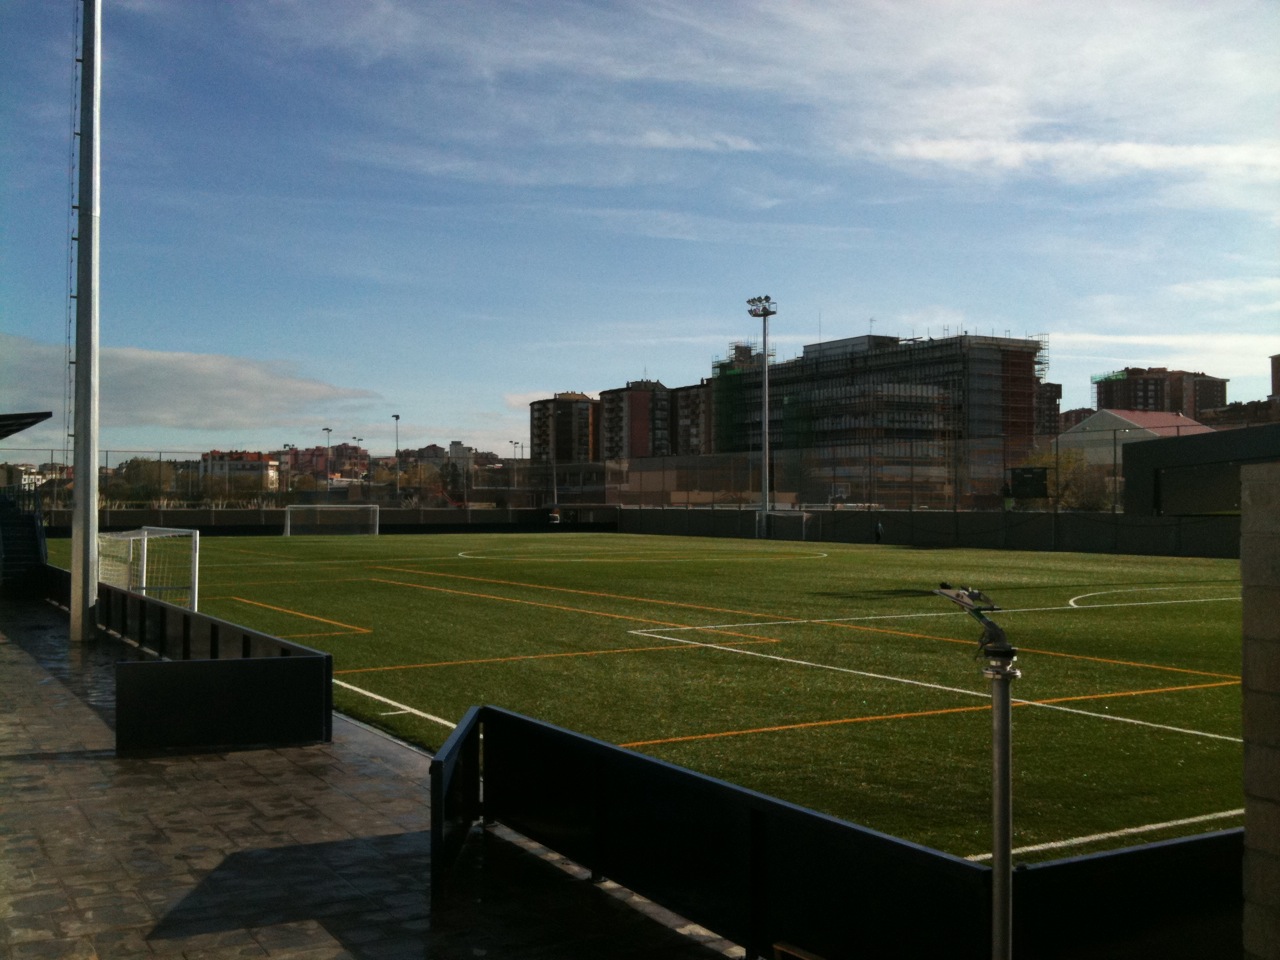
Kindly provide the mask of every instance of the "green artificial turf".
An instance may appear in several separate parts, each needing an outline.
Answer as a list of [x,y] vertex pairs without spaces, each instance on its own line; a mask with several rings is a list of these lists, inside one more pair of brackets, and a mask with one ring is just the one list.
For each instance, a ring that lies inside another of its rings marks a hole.
[[[1003,609],[993,615],[1020,651],[1013,717],[1015,847],[1075,841],[1066,847],[1018,855],[1023,861],[1239,825],[1242,804],[1240,722],[1240,590],[1238,562],[1223,560],[559,533],[358,537],[202,538],[201,611],[333,653],[339,709],[433,749],[470,705],[498,705],[948,852],[976,856],[990,849],[991,712],[974,621],[931,591],[942,581],[981,588]],[[1079,838],[1141,828],[1138,832],[1086,843]]]

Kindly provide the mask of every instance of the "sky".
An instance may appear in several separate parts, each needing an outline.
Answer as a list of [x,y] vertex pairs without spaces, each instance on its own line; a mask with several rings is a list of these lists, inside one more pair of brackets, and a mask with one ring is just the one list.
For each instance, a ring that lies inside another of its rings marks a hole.
[[[1063,385],[1063,410],[1091,405],[1090,376],[1131,366],[1167,366],[1229,379],[1229,401],[1261,400],[1271,391],[1269,355],[1280,354],[1280,10],[1275,0],[583,0],[265,0],[249,3],[103,0],[100,448],[107,451],[269,450],[359,438],[374,455],[451,440],[504,456],[527,451],[530,402],[563,391],[597,392],[647,378],[675,387],[699,383],[736,342],[761,340],[745,300],[767,294],[779,305],[768,334],[779,361],[801,354],[804,344],[855,336],[1048,335],[1050,380]],[[75,0],[3,0],[0,28],[0,412],[52,410],[50,421],[0,443],[0,461],[22,448],[63,450],[66,427],[69,171]]]

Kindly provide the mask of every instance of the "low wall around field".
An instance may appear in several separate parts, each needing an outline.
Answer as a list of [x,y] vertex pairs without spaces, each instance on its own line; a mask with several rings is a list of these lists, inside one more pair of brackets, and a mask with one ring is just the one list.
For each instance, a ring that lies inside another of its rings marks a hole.
[[[776,511],[770,514],[770,539],[820,542],[879,543],[935,548],[951,547],[1231,558],[1239,558],[1240,520],[1238,516],[1182,517],[1134,517],[1119,513],[1061,513],[949,511],[850,511],[821,509]],[[619,512],[619,532],[692,536],[722,536],[750,538],[756,536],[758,513],[749,509],[670,508],[628,508]]]
[[[562,507],[559,523],[552,523],[548,509],[383,507],[379,508],[379,528],[382,533],[395,534],[496,531],[536,532],[554,530],[610,531],[616,529],[617,508],[605,506]],[[202,507],[198,508],[103,508],[99,513],[99,528],[104,531],[136,530],[146,526],[195,529],[206,535],[234,535],[267,536],[283,534],[285,509],[276,507],[234,509]],[[46,529],[51,537],[70,536],[71,510],[55,509],[45,512]]]
[[[826,509],[773,511],[769,518],[769,539],[799,541],[891,544],[930,548],[957,547],[1043,551],[1238,558],[1240,554],[1240,516],[1150,517],[1114,513],[990,511],[882,511]],[[546,509],[472,508],[380,508],[379,527],[383,534],[526,532],[610,532],[751,539],[757,536],[759,511],[734,507],[620,507],[612,505],[561,506],[557,523]],[[146,526],[193,528],[207,535],[278,535],[284,531],[283,508],[231,509],[105,509],[100,512],[99,525],[103,531],[136,529]],[[49,536],[68,536],[71,528],[70,510],[51,510],[45,515]]]

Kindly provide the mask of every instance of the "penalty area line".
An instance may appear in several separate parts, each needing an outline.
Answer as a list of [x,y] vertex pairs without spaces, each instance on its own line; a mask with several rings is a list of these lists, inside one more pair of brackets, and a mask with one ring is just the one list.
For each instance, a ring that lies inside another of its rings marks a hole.
[[443,718],[424,712],[338,679],[333,679],[333,683],[346,689],[395,708],[397,712],[409,714],[442,725],[451,729],[455,728],[457,724]]
[[[1215,820],[1228,819],[1244,815],[1244,808],[1128,828],[1107,832],[1016,848],[1010,851],[1014,854],[1026,854],[1061,849],[1130,836],[1210,822]],[[992,853],[970,855],[964,859],[974,862],[980,862],[992,860]]]

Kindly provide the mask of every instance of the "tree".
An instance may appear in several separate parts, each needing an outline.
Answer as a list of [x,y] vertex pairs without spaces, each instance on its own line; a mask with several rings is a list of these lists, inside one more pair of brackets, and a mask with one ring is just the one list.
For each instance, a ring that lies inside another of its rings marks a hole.
[[1108,510],[1112,504],[1108,483],[1108,468],[1089,464],[1082,451],[1073,449],[1058,451],[1046,449],[1031,454],[1020,466],[1046,467],[1048,471],[1050,498],[1019,501],[1025,505],[1047,509],[1052,508],[1055,502],[1060,509],[1088,511]]

